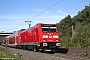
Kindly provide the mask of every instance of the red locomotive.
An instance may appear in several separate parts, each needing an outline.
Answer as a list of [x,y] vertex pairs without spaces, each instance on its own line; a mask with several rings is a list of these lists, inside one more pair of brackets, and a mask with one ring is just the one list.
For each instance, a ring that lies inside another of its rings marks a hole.
[[7,38],[8,42],[7,40],[7,45],[12,46],[18,47],[19,48],[28,49],[36,51],[49,51],[53,52],[57,50],[60,46],[60,39],[59,34],[57,29],[57,25],[55,24],[37,24],[33,27],[29,28],[22,31],[18,31],[12,35]]

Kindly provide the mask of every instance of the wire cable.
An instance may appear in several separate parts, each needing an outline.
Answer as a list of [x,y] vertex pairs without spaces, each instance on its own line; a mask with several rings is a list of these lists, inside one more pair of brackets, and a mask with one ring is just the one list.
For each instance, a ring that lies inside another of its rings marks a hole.
[[50,1],[48,0],[46,2],[42,4],[39,8],[36,9],[36,11],[32,12],[33,13],[24,19],[24,20],[29,17],[41,8],[47,3]]
[[[53,7],[59,3],[63,1],[64,0],[61,0],[59,1],[54,4],[43,11],[36,15],[29,20],[31,20],[35,18],[46,11]],[[43,7],[49,0],[47,0],[44,4],[40,6],[37,10]],[[24,20],[30,16],[37,11],[34,11],[33,13],[24,19],[22,20]],[[13,29],[16,29],[24,24],[24,21],[21,25]]]
[[51,8],[59,3],[63,1],[64,0],[61,0],[59,1],[48,8],[36,15],[29,20],[31,20],[43,13]]

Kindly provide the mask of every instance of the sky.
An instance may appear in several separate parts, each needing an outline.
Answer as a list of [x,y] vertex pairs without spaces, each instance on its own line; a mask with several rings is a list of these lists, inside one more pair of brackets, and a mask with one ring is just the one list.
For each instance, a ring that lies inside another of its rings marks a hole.
[[87,7],[90,3],[90,0],[0,0],[0,32],[4,31],[5,32],[11,32],[16,31],[22,29],[27,29],[28,27],[28,23],[24,21],[32,21],[31,26],[33,26],[38,23],[43,23],[54,24],[58,23],[64,18],[68,15],[70,15],[72,17],[76,15],[77,15],[77,13],[85,8],[86,5]]

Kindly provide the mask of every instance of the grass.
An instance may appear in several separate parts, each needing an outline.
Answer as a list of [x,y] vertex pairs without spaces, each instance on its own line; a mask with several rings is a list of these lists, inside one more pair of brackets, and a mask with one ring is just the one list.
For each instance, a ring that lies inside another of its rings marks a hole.
[[5,49],[0,48],[0,60],[25,60],[21,57],[16,55],[16,56],[6,51],[5,50]]

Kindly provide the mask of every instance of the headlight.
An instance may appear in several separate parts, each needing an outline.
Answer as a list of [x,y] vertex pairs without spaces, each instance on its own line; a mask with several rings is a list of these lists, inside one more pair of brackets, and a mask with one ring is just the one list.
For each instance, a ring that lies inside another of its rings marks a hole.
[[43,43],[43,46],[47,46],[47,43]]
[[60,46],[60,43],[56,43],[56,46]]

